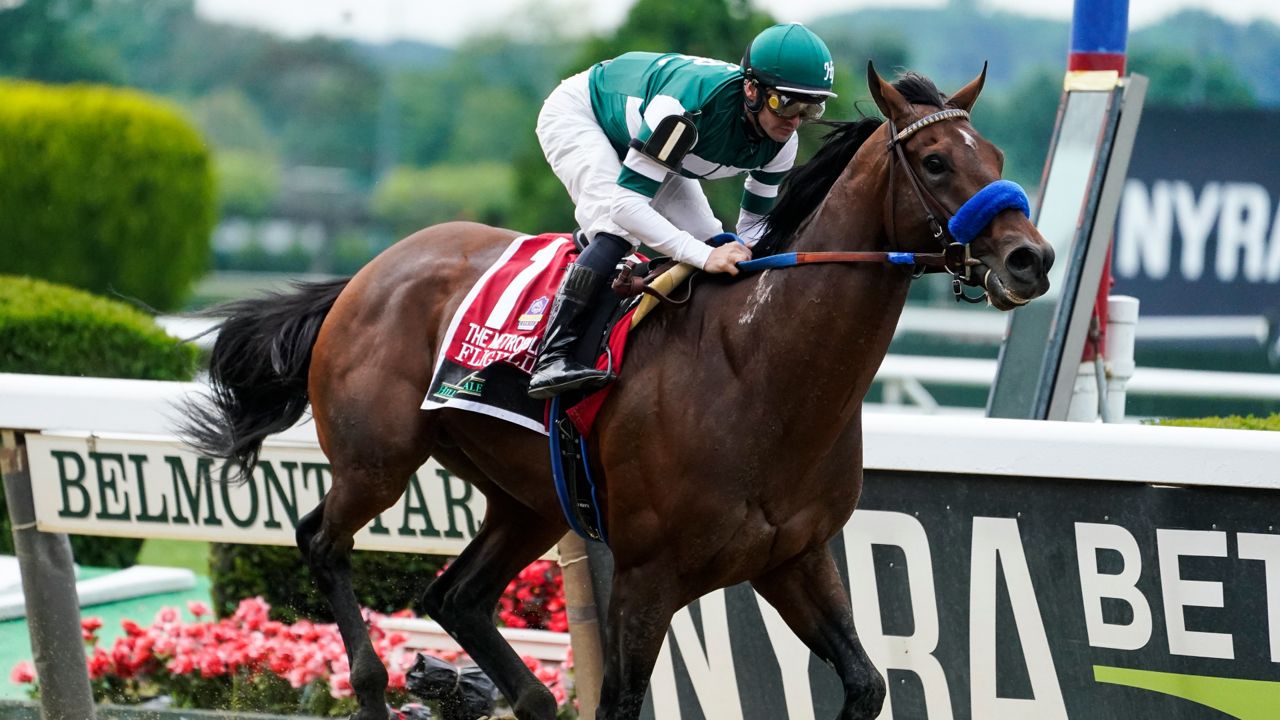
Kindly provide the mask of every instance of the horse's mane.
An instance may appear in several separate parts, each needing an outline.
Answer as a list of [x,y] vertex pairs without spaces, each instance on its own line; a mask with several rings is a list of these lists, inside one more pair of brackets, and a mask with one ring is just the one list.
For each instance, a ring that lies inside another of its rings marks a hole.
[[909,103],[916,104],[932,105],[941,109],[945,104],[946,99],[930,79],[918,73],[907,71],[900,79],[893,83],[894,88],[900,92]]
[[[821,123],[832,128],[823,138],[822,145],[809,161],[790,172],[783,181],[778,198],[773,208],[763,221],[766,225],[766,231],[752,253],[757,258],[773,254],[785,248],[800,225],[816,209],[857,151],[871,134],[882,124],[883,120],[874,117],[851,121],[831,121]],[[945,99],[930,79],[915,72],[907,72],[892,85],[911,103],[943,107]]]

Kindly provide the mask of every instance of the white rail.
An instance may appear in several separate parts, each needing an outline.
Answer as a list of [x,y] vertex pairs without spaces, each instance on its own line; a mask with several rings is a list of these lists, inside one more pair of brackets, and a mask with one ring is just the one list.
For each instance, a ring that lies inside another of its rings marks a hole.
[[[1042,477],[1048,467],[1054,477],[1137,482],[1153,482],[1184,485],[1218,485],[1280,489],[1280,472],[1276,472],[1276,458],[1280,456],[1280,433],[1114,424],[1053,422],[878,413],[869,413],[864,417],[865,467],[872,469],[959,473],[968,475]],[[172,435],[173,403],[198,385],[189,384],[0,374],[0,429],[87,431],[104,440],[124,434]],[[288,444],[315,446],[314,427],[305,423],[278,436]],[[983,361],[966,361],[960,364],[971,372]],[[1224,387],[1237,387],[1224,379]]]
[[[1206,371],[1138,367],[1127,387],[1128,395],[1176,398],[1209,398],[1243,400],[1280,401],[1280,374]],[[926,411],[939,409],[921,385],[927,383],[976,388],[989,388],[995,376],[996,364],[995,360],[897,355],[888,355],[875,378],[885,384],[886,404],[900,404],[904,398],[913,400]]]

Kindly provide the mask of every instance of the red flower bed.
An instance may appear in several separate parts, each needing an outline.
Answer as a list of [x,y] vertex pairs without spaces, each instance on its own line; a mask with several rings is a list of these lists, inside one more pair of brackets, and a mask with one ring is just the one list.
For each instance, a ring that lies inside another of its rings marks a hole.
[[[268,619],[269,606],[260,598],[243,599],[233,616],[221,620],[205,619],[211,613],[204,603],[188,603],[194,622],[184,622],[177,608],[163,608],[148,627],[127,619],[121,623],[125,633],[109,649],[100,645],[97,633],[103,624],[99,618],[85,618],[81,624],[88,651],[89,672],[97,700],[132,705],[165,695],[174,707],[223,708],[321,715],[345,715],[354,711],[349,664],[337,626],[302,620],[290,625]],[[511,584],[500,605],[500,617],[506,626],[567,631],[559,568],[541,560],[523,571]],[[405,691],[406,671],[411,668],[416,654],[403,649],[407,638],[399,632],[385,632],[380,625],[385,616],[366,610],[365,618],[375,650],[389,670],[388,697],[394,707],[412,700]],[[563,671],[527,657],[526,662],[564,706],[568,699]],[[39,694],[38,678],[30,662],[22,661],[12,669],[11,681],[31,685],[32,696]],[[431,653],[451,663],[459,660],[457,653]],[[408,610],[393,617],[413,616]]]

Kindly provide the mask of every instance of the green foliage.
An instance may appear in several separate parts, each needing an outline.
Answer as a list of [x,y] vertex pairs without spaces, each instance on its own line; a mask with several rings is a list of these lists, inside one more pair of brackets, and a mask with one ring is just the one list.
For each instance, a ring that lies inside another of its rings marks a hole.
[[[1006,161],[1003,176],[1029,187],[1037,186],[1040,182],[1054,128],[1061,91],[1061,73],[1044,66],[1028,70],[1007,93],[985,92],[974,108],[974,123],[989,139],[1004,151]],[[953,91],[959,88],[949,88],[943,91]]]
[[977,74],[985,62],[989,62],[988,89],[999,91],[1007,87],[1030,69],[1045,66],[1055,69],[1060,74],[1056,86],[1061,87],[1061,74],[1065,69],[1070,31],[1070,23],[1001,12],[975,12],[953,3],[943,8],[872,8],[831,15],[811,23],[811,28],[827,41],[836,60],[838,80],[842,72],[859,76],[859,92],[865,92],[865,81],[861,79],[868,58],[874,59],[878,70],[887,77],[903,69],[916,70],[930,77],[946,93],[952,92]]
[[300,42],[272,38],[234,79],[260,108],[273,134],[280,139],[282,158],[289,165],[335,166],[352,169],[364,179],[373,176],[377,159],[376,145],[384,81],[374,68],[364,62],[344,43],[318,36]]
[[170,105],[138,93],[92,86],[52,87],[30,83],[0,82],[0,227],[5,227],[5,252],[0,257],[0,272],[32,275],[102,293],[115,291],[163,309],[177,306],[208,262],[210,233],[214,219],[214,188],[208,153],[200,137]]
[[[122,303],[31,278],[0,276],[0,372],[170,380],[189,380],[195,373],[197,349],[167,336],[149,317]],[[100,567],[126,567],[133,564],[143,541],[136,539],[72,536],[70,541],[78,564]],[[7,508],[0,493],[0,554],[13,553]]]
[[258,108],[241,90],[233,88],[221,88],[207,95],[200,96],[186,105],[187,111],[209,143],[219,151],[239,151],[260,155],[274,156],[275,139],[271,135]]
[[[1202,10],[1185,10],[1161,21],[1133,32],[1129,44],[1129,66],[1133,71],[1152,75],[1152,85],[1148,97],[1149,105],[1156,90],[1155,69],[1144,69],[1145,58],[1155,55],[1191,57],[1199,67],[1188,69],[1187,78],[1192,84],[1187,93],[1171,93],[1193,103],[1218,90],[1211,89],[1215,75],[1222,79],[1229,74],[1248,87],[1248,96],[1263,104],[1274,105],[1280,102],[1280,25],[1263,21],[1242,25]],[[1228,95],[1239,97],[1237,89],[1232,89]]]
[[1170,418],[1155,420],[1154,424],[1170,426],[1193,427],[1201,427],[1225,429],[1280,431],[1280,413],[1264,417],[1258,417],[1254,415],[1198,418]]
[[[144,543],[143,539],[134,538],[69,535],[75,564],[87,567],[112,568],[126,568],[136,564],[138,556]],[[8,533],[7,516],[4,531]],[[13,553],[12,549],[0,552]]]
[[630,51],[675,52],[737,62],[751,39],[760,31],[775,22],[769,14],[756,10],[750,0],[721,0],[710,2],[683,2],[679,0],[638,0],[631,8],[620,28],[610,37],[597,40],[585,47],[582,68],[600,60]]
[[[220,617],[230,616],[242,598],[261,596],[272,606],[271,617],[288,623],[303,618],[325,621],[333,621],[328,604],[315,588],[307,567],[296,548],[224,544],[215,544],[211,547],[210,566],[211,593],[215,612]],[[447,561],[444,557],[415,554],[357,551],[352,554],[353,585],[360,605],[388,614],[416,605],[423,592]]]
[[0,75],[18,76],[46,82],[110,82],[118,78],[119,72],[107,49],[95,42],[81,26],[81,21],[94,11],[94,0],[26,0],[22,2],[0,2]]
[[427,169],[397,168],[386,175],[375,188],[371,204],[374,216],[392,229],[395,235],[402,236],[427,226],[452,220],[470,220],[500,225],[509,214],[513,200],[513,173],[509,166],[492,162],[457,166],[439,165]]
[[0,372],[164,380],[186,380],[192,378],[196,369],[197,349],[170,337],[147,316],[123,303],[27,277],[0,276]]
[[1138,50],[1129,56],[1127,66],[1128,72],[1144,74],[1150,78],[1145,104],[1153,106],[1181,106],[1226,108],[1255,106],[1256,102],[1252,89],[1231,63],[1221,57],[1210,57],[1177,49]]
[[490,161],[509,162],[515,154],[534,142],[533,127],[543,100],[568,71],[570,55],[577,47],[572,43],[530,45],[494,35],[462,43],[445,65],[427,70],[408,70],[392,75],[391,103],[395,153],[400,164],[423,166],[444,162],[456,164]]
[[[584,46],[577,60],[563,74],[578,72],[596,62],[630,51],[676,52],[737,62],[751,39],[761,30],[775,22],[768,14],[755,10],[750,0],[721,0],[714,2],[687,3],[676,0],[640,0],[633,5],[621,27],[611,36],[594,39]],[[576,226],[572,206],[565,189],[549,168],[533,135],[529,133],[527,143],[516,155],[516,197],[520,199],[511,216],[513,226],[530,232],[568,231]],[[713,209],[727,228],[736,225],[743,184],[740,179],[702,183]],[[841,78],[838,72],[836,92],[842,92]]]
[[546,160],[535,138],[515,156],[514,160],[515,182],[515,196],[520,199],[511,210],[510,227],[532,233],[553,232],[567,232],[575,228],[574,207],[564,186],[554,174]]
[[246,151],[231,150],[217,153],[215,163],[220,210],[223,215],[257,218],[266,216],[278,195],[281,181],[279,165],[273,158]]

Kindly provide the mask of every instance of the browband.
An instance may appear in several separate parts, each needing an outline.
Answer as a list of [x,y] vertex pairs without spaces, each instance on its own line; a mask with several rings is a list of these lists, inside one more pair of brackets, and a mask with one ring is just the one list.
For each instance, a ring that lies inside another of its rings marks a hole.
[[908,126],[899,132],[893,139],[893,143],[900,143],[925,127],[944,120],[955,118],[968,120],[970,116],[967,111],[953,108],[939,111],[926,116]]

